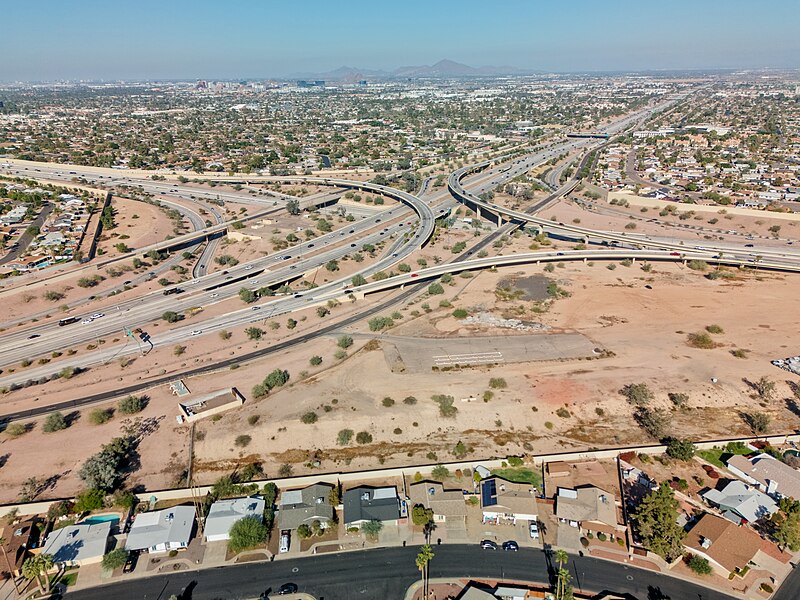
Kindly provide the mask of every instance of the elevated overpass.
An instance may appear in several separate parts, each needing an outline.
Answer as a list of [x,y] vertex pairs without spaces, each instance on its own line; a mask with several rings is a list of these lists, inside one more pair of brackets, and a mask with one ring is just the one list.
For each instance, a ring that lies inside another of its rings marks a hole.
[[[423,281],[436,279],[446,274],[510,266],[573,261],[585,262],[602,260],[607,261],[617,261],[621,260],[686,263],[691,260],[702,260],[718,265],[741,267],[752,267],[756,266],[747,259],[730,256],[717,259],[711,252],[689,251],[682,253],[671,253],[665,250],[661,251],[625,249],[610,250],[580,250],[527,253],[504,256],[487,257],[440,265],[366,284],[345,289],[344,294],[351,293],[360,296],[400,288]],[[791,263],[769,260],[758,263],[757,268],[762,269],[787,272],[800,272],[800,260]]]

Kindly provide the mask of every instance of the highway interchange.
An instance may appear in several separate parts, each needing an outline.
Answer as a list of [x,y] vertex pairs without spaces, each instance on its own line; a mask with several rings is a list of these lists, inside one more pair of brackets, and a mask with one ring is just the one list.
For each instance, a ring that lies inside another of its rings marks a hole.
[[[614,253],[605,248],[551,253],[518,254],[474,259],[468,251],[456,268],[448,263],[353,288],[348,275],[310,290],[294,290],[290,294],[263,299],[257,304],[198,321],[161,332],[152,340],[159,345],[170,345],[201,335],[245,325],[333,300],[390,290],[456,271],[551,261],[633,259],[685,261],[694,258],[722,264],[794,271],[800,270],[800,253],[775,249],[717,246],[710,242],[687,247],[684,240],[651,238],[610,231],[598,231],[546,220],[532,213],[574,188],[576,181],[572,179],[545,200],[523,212],[500,207],[477,196],[541,164],[569,155],[545,177],[550,187],[556,187],[562,171],[580,155],[602,143],[592,139],[571,139],[525,155],[471,165],[451,173],[448,182],[449,195],[444,192],[430,194],[426,200],[389,187],[363,182],[317,177],[220,177],[227,182],[290,182],[378,192],[402,203],[280,252],[215,273],[200,275],[178,286],[184,293],[166,296],[160,289],[118,302],[88,327],[77,323],[61,329],[55,319],[4,332],[0,340],[0,367],[114,335],[153,323],[168,309],[179,313],[213,304],[237,295],[240,289],[277,288],[323,267],[329,260],[339,260],[369,244],[390,241],[378,260],[358,271],[365,278],[396,265],[426,243],[433,231],[435,219],[448,215],[458,200],[485,216],[497,217],[503,232],[525,224],[552,235],[577,241],[614,246]],[[78,173],[90,183],[123,184],[157,195],[162,203],[183,213],[195,231],[182,237],[198,241],[227,227],[218,211],[198,202],[201,196],[231,200],[265,209],[258,215],[283,211],[288,195],[276,194],[268,199],[248,193],[208,191],[180,184],[125,176],[123,171],[104,176],[109,170],[84,168]],[[6,173],[62,182],[75,177],[77,167],[62,165],[23,166],[23,162],[3,163]],[[71,362],[72,366],[86,367],[140,351],[129,339],[123,344],[82,355]],[[672,100],[627,116],[600,129],[613,136],[676,102]],[[52,376],[55,366],[45,365],[0,378],[1,387]],[[211,235],[194,266],[194,274],[205,272],[217,239]],[[177,252],[133,284],[152,276],[180,258]],[[199,212],[202,207],[218,221],[209,228]],[[73,304],[73,308],[90,305],[90,295]],[[147,249],[137,249],[130,256],[143,254]]]

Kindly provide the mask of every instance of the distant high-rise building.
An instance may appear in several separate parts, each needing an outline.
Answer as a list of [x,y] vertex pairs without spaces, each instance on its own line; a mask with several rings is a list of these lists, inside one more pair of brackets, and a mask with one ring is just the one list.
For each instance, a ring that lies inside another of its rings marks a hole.
[[198,90],[204,90],[208,88],[208,83],[204,80],[200,80],[196,82],[195,88]]

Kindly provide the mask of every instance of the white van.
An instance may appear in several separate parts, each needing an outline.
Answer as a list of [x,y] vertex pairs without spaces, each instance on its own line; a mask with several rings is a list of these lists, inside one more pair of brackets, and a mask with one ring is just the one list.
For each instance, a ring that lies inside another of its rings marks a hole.
[[288,552],[289,548],[290,540],[290,531],[285,530],[281,532],[279,548],[279,553],[284,553]]

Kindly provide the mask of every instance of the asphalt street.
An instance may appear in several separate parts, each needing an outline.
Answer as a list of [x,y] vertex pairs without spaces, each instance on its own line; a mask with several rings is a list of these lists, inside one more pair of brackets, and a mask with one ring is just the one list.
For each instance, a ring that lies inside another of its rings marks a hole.
[[[109,585],[68,593],[67,598],[78,600],[106,600],[110,598],[140,598],[144,600],[165,600],[172,594],[177,594],[194,581],[190,600],[249,599],[288,582],[297,584],[301,592],[309,593],[319,600],[401,600],[409,586],[420,578],[414,561],[418,547],[399,547],[341,553],[323,554],[303,558],[257,563],[247,563],[191,572],[174,573],[124,581]],[[731,600],[732,596],[680,579],[612,562],[582,557],[571,557],[570,564],[575,589],[590,592],[612,591],[631,594],[640,600]],[[522,549],[518,552],[482,550],[477,545],[443,545],[434,547],[435,556],[430,565],[430,577],[435,578],[487,578],[511,581],[549,582],[551,569],[546,554],[541,550]]]

